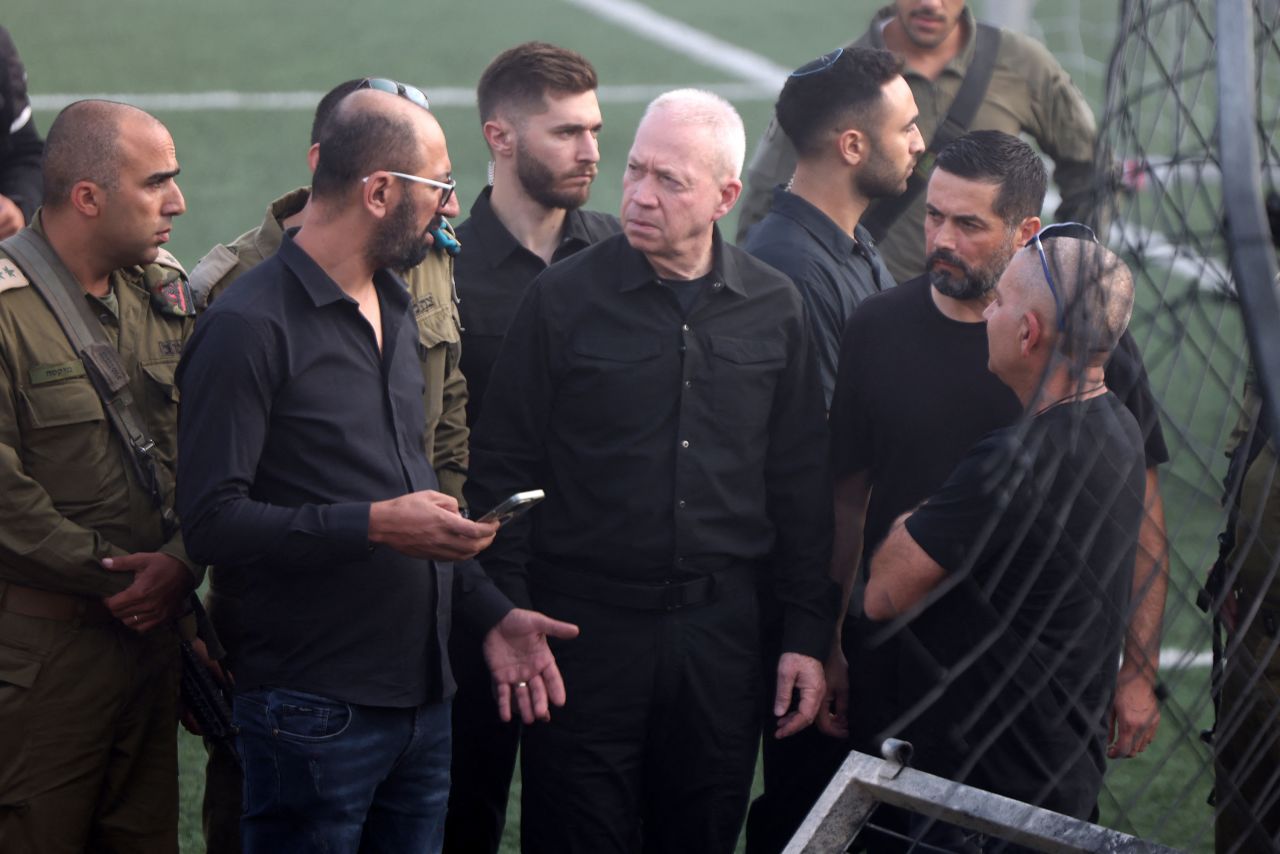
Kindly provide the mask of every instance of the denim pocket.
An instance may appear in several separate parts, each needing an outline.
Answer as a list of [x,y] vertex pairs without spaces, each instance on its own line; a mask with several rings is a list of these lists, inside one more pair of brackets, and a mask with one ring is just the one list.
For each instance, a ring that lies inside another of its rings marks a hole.
[[348,704],[308,693],[284,689],[273,689],[266,692],[267,716],[274,736],[301,741],[320,741],[337,737],[343,733],[351,723],[352,711]]

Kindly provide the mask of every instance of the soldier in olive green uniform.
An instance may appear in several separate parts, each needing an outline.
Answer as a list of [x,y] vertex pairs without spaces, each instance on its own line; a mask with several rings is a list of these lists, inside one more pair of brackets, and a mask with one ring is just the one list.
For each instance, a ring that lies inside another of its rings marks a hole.
[[[1064,199],[1057,213],[1058,220],[1083,219],[1089,212],[1096,125],[1088,104],[1057,61],[1042,44],[1022,34],[1002,30],[992,78],[968,130],[999,130],[1017,137],[1026,132],[1055,163],[1054,178]],[[977,21],[961,0],[946,0],[943,12],[923,9],[919,0],[897,0],[875,14],[866,33],[851,44],[861,47],[898,49],[886,41],[886,27],[892,25],[915,42],[915,47],[942,60],[937,71],[916,66],[909,54],[903,72],[920,112],[917,125],[927,144],[946,115],[972,62]],[[758,143],[749,166],[741,200],[737,240],[741,244],[749,228],[769,213],[774,186],[789,182],[797,161],[794,148],[773,120]],[[921,192],[883,236],[875,235],[878,250],[897,282],[905,282],[925,272],[923,233],[926,197]],[[900,21],[924,13],[940,16],[957,15],[963,38],[957,43],[941,42],[931,51],[921,45],[929,34],[918,34]],[[920,166],[929,166],[933,160],[927,153]],[[959,51],[947,59],[948,45]]]
[[[423,263],[402,275],[411,295],[419,336],[419,350],[425,382],[427,456],[436,470],[443,492],[461,501],[468,460],[468,432],[465,415],[467,385],[459,369],[460,324],[453,296],[453,256],[442,247],[436,247]],[[228,245],[217,245],[192,270],[191,279],[197,300],[212,300],[233,281],[279,248],[287,222],[301,214],[309,198],[309,189],[304,187],[293,191],[271,203],[261,226],[244,234]],[[454,241],[452,228],[446,222],[447,236]]]
[[[1231,556],[1226,580],[1233,587],[1234,617],[1226,620],[1235,627],[1229,634],[1219,711],[1214,740],[1216,764],[1216,850],[1222,852],[1275,851],[1280,844],[1280,616],[1280,473],[1274,434],[1247,468],[1241,489],[1235,548]],[[1237,453],[1249,453],[1248,428],[1262,407],[1257,395],[1246,394],[1245,429],[1237,430]]]
[[[26,271],[0,254],[0,518],[0,783],[0,852],[177,852],[177,760],[174,733],[180,658],[172,621],[199,578],[176,531],[138,480],[81,360]],[[174,371],[195,319],[182,267],[158,246],[168,238],[171,219],[184,211],[172,140],[162,124],[138,109],[99,101],[71,104],[48,132],[44,179],[45,206],[29,229],[53,251],[79,285],[126,369],[135,409],[154,439],[159,488],[165,508],[172,508],[177,406]]]
[[[427,457],[436,470],[441,491],[463,503],[462,491],[468,462],[467,385],[459,368],[461,327],[453,293],[453,255],[461,248],[446,221],[428,258],[402,276],[410,293],[419,335],[419,353],[425,384],[424,399],[427,421],[424,433]],[[193,269],[190,280],[198,303],[209,303],[244,273],[277,251],[286,229],[301,224],[310,196],[310,188],[301,187],[272,202],[261,225],[228,244],[215,246]],[[209,854],[234,854],[241,850],[239,827],[243,777],[229,745],[209,742],[202,824]],[[227,654],[224,663],[234,672],[238,633],[235,618],[241,580],[212,569],[207,611]],[[315,167],[320,127],[335,104],[363,82],[351,79],[328,92],[318,107],[312,129],[311,167]],[[444,216],[456,216],[459,212],[456,194],[442,210]]]

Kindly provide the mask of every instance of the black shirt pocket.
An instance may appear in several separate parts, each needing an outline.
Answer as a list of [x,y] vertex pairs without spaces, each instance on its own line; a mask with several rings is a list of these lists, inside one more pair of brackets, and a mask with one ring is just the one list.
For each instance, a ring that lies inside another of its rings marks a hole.
[[620,423],[630,427],[649,422],[669,409],[671,400],[678,396],[679,378],[668,363],[674,347],[665,347],[657,338],[634,335],[604,335],[599,333],[575,336],[572,340],[570,362],[558,390],[564,412],[571,415],[579,429],[592,433],[602,431],[617,433]]
[[714,336],[710,338],[712,384],[717,414],[723,418],[726,425],[736,430],[764,428],[768,422],[779,377],[786,363],[786,347],[783,341]]

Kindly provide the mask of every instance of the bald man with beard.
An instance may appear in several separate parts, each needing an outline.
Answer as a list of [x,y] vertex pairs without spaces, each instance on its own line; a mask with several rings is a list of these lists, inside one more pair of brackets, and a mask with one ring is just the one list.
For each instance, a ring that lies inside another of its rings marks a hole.
[[179,502],[191,516],[184,528],[190,547],[222,572],[243,575],[234,712],[245,770],[243,850],[440,850],[449,780],[451,677],[446,644],[455,608],[481,631],[501,715],[510,717],[513,699],[525,723],[549,716],[548,705],[564,704],[564,688],[544,637],[574,635],[574,627],[513,606],[469,559],[491,542],[497,526],[463,519],[455,499],[442,494],[425,452],[422,379],[409,294],[395,273],[423,262],[455,186],[443,131],[425,107],[404,95],[362,88],[344,98],[322,130],[308,216],[298,232],[287,232],[277,253],[250,271],[205,313],[177,378],[187,409],[179,436],[184,452]]

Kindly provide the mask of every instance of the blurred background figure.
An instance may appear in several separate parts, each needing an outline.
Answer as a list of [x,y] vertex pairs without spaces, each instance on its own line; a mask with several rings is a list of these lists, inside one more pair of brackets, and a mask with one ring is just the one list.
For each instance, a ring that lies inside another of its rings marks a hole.
[[26,72],[8,30],[0,25],[0,239],[10,236],[27,224],[42,201],[41,178],[41,160],[44,144],[36,129],[27,92]]

